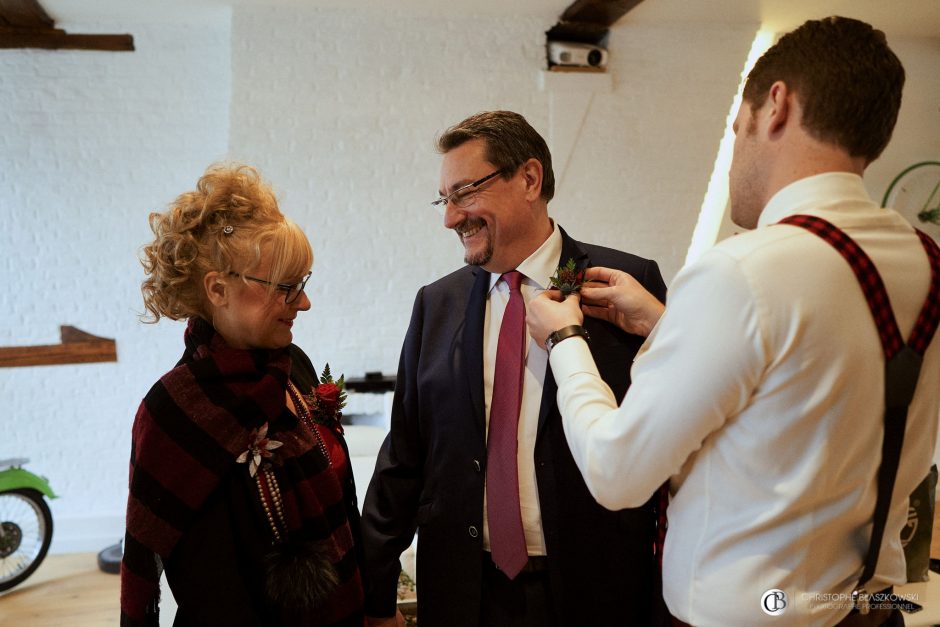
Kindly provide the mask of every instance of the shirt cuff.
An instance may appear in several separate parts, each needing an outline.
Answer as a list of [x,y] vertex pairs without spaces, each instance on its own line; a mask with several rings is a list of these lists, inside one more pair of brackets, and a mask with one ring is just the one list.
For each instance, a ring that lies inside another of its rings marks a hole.
[[560,387],[562,382],[577,374],[584,373],[600,377],[588,345],[583,336],[574,336],[559,343],[553,347],[549,355],[550,364],[555,381]]

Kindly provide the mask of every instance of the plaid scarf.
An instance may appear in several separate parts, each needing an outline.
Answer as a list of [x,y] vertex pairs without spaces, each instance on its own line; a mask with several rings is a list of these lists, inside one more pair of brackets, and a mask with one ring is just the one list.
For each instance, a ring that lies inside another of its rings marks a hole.
[[[281,490],[290,539],[316,543],[334,568],[338,583],[325,604],[303,623],[330,624],[361,612],[363,595],[349,522],[343,512],[343,488],[318,448],[317,441],[286,407],[285,391],[292,366],[289,350],[242,350],[230,348],[206,320],[193,319],[185,332],[186,351],[178,364],[149,390],[138,411],[133,428],[126,534],[121,575],[121,625],[158,625],[159,581],[163,564],[224,476],[233,471],[248,473],[248,464],[237,464],[236,459],[254,443],[258,428],[267,423],[272,425],[267,437],[283,442],[272,460]],[[281,608],[280,615],[297,618],[297,608]]]

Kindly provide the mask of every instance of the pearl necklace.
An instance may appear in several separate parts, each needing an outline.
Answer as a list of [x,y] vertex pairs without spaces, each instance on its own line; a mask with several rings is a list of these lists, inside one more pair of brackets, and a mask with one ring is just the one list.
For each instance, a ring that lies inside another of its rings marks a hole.
[[287,532],[287,526],[283,508],[283,502],[277,480],[272,470],[265,466],[256,475],[256,484],[262,506],[276,542],[280,542]]
[[300,394],[291,382],[288,380],[288,392],[294,404],[298,417],[302,423],[306,425],[309,430],[313,432],[318,444],[318,447],[330,468],[333,466],[331,457],[319,430],[319,425],[314,421],[307,405]]
[[[277,479],[270,464],[264,463],[255,477],[261,503],[276,543],[280,542],[287,534],[287,526],[283,506],[283,500]],[[328,467],[332,470],[332,459],[306,403],[289,380],[287,389],[295,407],[299,419],[315,436],[320,452],[327,461]]]

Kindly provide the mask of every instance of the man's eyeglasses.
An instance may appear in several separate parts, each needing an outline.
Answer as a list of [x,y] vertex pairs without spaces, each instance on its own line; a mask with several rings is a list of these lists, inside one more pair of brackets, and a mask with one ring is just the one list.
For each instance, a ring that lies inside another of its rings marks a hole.
[[486,176],[459,188],[447,195],[439,198],[430,204],[443,213],[449,202],[458,207],[463,208],[469,206],[472,202],[479,187],[488,181],[503,173],[503,169],[499,169],[491,173]]
[[270,286],[274,285],[275,290],[284,292],[285,296],[285,304],[290,304],[296,301],[304,290],[312,272],[308,272],[300,281],[294,284],[286,284],[280,283],[276,284],[266,280],[246,275],[241,275],[235,272],[230,272],[230,275],[237,277],[242,277],[247,280]]

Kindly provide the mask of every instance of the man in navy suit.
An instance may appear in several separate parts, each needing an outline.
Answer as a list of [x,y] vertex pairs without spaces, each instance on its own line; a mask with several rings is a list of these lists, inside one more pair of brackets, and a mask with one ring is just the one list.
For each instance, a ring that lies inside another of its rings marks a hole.
[[[466,266],[419,290],[402,350],[388,436],[381,449],[362,511],[367,588],[366,608],[372,625],[395,625],[400,556],[417,533],[418,620],[422,627],[650,625],[661,603],[654,550],[656,518],[654,498],[639,508],[609,512],[593,500],[568,449],[555,399],[556,387],[544,348],[526,338],[517,438],[518,507],[524,533],[521,570],[494,564],[487,501],[487,436],[493,397],[496,351],[510,289],[501,274],[516,270],[522,274],[521,294],[525,302],[550,286],[549,278],[558,266],[573,258],[579,268],[597,265],[617,268],[635,277],[649,291],[664,299],[666,289],[656,263],[627,253],[574,241],[549,217],[547,206],[555,191],[550,152],[543,138],[518,114],[506,111],[479,113],[448,129],[437,142],[443,158],[438,206],[464,246]],[[631,382],[626,368],[644,339],[591,317],[583,322],[598,369],[619,401]]]

